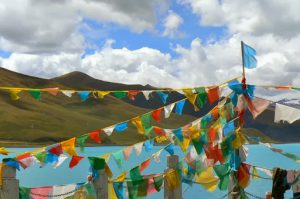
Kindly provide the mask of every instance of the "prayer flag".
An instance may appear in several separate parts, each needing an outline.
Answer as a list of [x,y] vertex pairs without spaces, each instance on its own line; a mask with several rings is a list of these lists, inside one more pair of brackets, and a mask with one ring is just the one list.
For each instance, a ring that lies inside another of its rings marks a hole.
[[97,157],[88,157],[89,162],[91,166],[94,170],[101,170],[105,168],[106,164],[105,159]]
[[147,101],[148,99],[149,101],[149,95],[153,92],[151,91],[142,91],[142,92],[144,95]]
[[30,95],[37,100],[40,100],[42,95],[42,92],[39,90],[29,90]]
[[102,130],[98,130],[94,131],[90,133],[89,132],[89,137],[97,143],[102,143],[100,139],[100,135],[99,135],[101,131]]
[[76,92],[73,91],[61,91],[64,95],[68,97],[72,97],[72,94]]
[[187,100],[182,100],[178,102],[177,101],[175,112],[177,113],[175,114],[182,115],[184,104],[185,106],[185,101]]
[[165,118],[169,118],[170,114],[171,114],[173,109],[175,105],[175,103],[173,103],[164,107],[165,117]]
[[145,133],[145,131],[140,117],[135,117],[137,118],[133,118],[131,121],[133,125],[135,125],[138,131],[138,133],[142,134],[143,136]]
[[210,104],[212,104],[216,101],[219,100],[219,93],[220,95],[219,91],[219,87],[217,86],[209,89],[207,94],[208,96],[208,100]]
[[132,151],[133,147],[134,146],[129,146],[123,149],[123,151],[125,160],[127,160],[129,157]]
[[58,146],[53,147],[50,149],[48,151],[58,156],[59,156],[63,153],[63,149],[61,145],[61,144],[56,145]]
[[135,100],[136,96],[140,93],[140,91],[132,90],[130,91],[128,91],[128,95],[127,95],[130,100]]
[[123,165],[124,157],[123,150],[119,150],[119,151],[113,153],[112,155],[114,158],[117,164],[118,168],[122,169]]
[[71,169],[77,165],[84,157],[82,156],[72,156],[72,158],[70,162],[69,167]]
[[144,128],[145,132],[145,135],[148,136],[152,130],[153,127],[152,126],[150,122],[151,114],[152,113],[146,113],[148,114],[143,114],[141,117],[142,124]]
[[155,109],[152,113],[152,116],[155,121],[160,122],[161,121],[160,116],[163,109],[164,108],[160,108],[156,110]]
[[156,91],[156,92],[162,101],[164,105],[165,104],[166,104],[168,96],[169,95],[165,93],[160,91]]
[[106,135],[110,136],[112,134],[115,127],[116,126],[109,126],[111,127],[107,127],[102,130],[104,131]]
[[84,144],[86,140],[89,136],[90,135],[86,134],[84,135],[83,135],[77,138],[76,141],[78,144],[80,148],[80,151],[83,152],[84,150]]
[[174,155],[174,145],[172,143],[170,144],[166,147],[165,146],[165,150],[171,155]]
[[151,160],[149,157],[147,160],[141,163],[140,168],[140,170],[141,174],[150,164]]
[[10,96],[12,100],[18,100],[21,98],[17,95],[22,91],[19,89],[12,89],[8,92],[10,92]]
[[139,142],[141,143],[138,143],[133,146],[136,152],[136,153],[138,157],[141,153],[143,146],[144,142]]
[[71,156],[76,156],[77,154],[75,147],[76,138],[74,138],[76,137],[72,138],[66,141],[61,142],[62,149]]
[[158,193],[161,189],[163,184],[164,179],[163,175],[161,175],[153,177],[155,188]]
[[178,170],[170,169],[165,175],[166,180],[167,184],[170,189],[170,190],[174,190],[174,189],[178,188],[181,182],[180,176],[179,175],[177,171]]
[[90,92],[88,91],[79,91],[77,92],[82,102],[85,102],[88,98],[90,94]]
[[257,61],[255,57],[256,55],[256,50],[243,42],[242,41],[243,55],[243,64],[246,68],[251,69],[256,68],[257,64]]
[[127,125],[129,123],[126,122],[121,123],[114,126],[116,127],[114,128],[116,132],[121,132],[127,129],[128,128]]
[[127,92],[120,91],[116,91],[112,93],[113,95],[119,99],[125,98],[127,94]]

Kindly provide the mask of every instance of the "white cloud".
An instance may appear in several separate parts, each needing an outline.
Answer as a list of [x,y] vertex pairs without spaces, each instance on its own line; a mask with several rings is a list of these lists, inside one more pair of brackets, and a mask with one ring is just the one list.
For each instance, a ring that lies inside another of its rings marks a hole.
[[182,17],[181,17],[176,13],[170,10],[168,16],[164,19],[163,24],[163,25],[165,29],[163,33],[163,36],[168,36],[172,38],[177,37],[181,37],[184,35],[179,30],[180,25],[182,25],[184,21]]
[[82,25],[82,19],[85,18],[93,19],[103,23],[114,23],[122,26],[129,27],[132,31],[140,33],[146,30],[150,31],[154,31],[157,15],[167,10],[168,6],[168,0],[161,1],[157,0],[143,0],[139,1],[131,0],[75,0],[71,1],[67,0],[9,0],[11,1],[0,0],[0,49],[13,52],[38,54],[45,53],[51,54],[65,52],[67,53],[82,52],[85,46],[83,37],[79,30]]

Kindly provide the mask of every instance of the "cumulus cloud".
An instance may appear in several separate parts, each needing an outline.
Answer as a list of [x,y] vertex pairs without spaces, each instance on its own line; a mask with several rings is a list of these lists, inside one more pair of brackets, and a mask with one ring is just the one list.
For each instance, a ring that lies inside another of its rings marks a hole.
[[129,0],[113,0],[109,1],[103,0],[76,0],[72,1],[64,0],[46,0],[42,1],[36,0],[10,0],[10,1],[0,1],[0,48],[7,51],[23,53],[35,53],[33,54],[46,53],[51,54],[65,52],[67,53],[82,52],[84,47],[84,39],[79,30],[83,19],[87,18],[99,21],[105,23],[115,23],[122,26],[129,27],[132,31],[140,33],[146,30],[150,31],[154,31],[154,27],[156,23],[156,14],[160,12],[164,12],[168,9],[168,4],[167,0],[160,1],[156,0],[143,0],[139,1]]
[[195,14],[199,15],[200,19],[202,25],[213,26],[227,26],[233,33],[244,32],[250,33],[256,35],[261,35],[269,33],[285,37],[292,37],[298,35],[300,28],[299,24],[300,22],[300,14],[298,10],[300,5],[300,1],[294,0],[289,0],[285,1],[277,0],[270,1],[266,0],[254,0],[250,1],[246,0],[221,0],[223,1],[215,0],[182,0],[179,2],[190,6]]
[[168,36],[172,38],[177,37],[181,37],[184,35],[179,30],[180,25],[182,25],[184,21],[182,17],[181,17],[176,13],[170,10],[168,16],[164,19],[163,23],[164,29],[163,36]]

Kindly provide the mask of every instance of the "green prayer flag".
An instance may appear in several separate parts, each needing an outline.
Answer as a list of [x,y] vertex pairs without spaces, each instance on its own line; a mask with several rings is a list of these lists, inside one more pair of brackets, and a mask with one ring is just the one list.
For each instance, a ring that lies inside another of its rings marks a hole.
[[30,193],[31,189],[30,188],[20,187],[19,188],[19,198],[22,199],[30,199]]
[[213,168],[216,174],[219,178],[220,180],[218,186],[220,190],[227,190],[229,181],[230,168],[228,163],[220,165],[215,165]]
[[130,170],[130,178],[132,179],[133,183],[136,181],[138,181],[142,179],[142,177],[140,173],[140,166],[138,166],[134,167],[134,168]]
[[86,140],[89,136],[90,135],[86,134],[81,136],[77,138],[76,139],[76,140],[80,148],[80,151],[83,152],[84,150],[84,144]]
[[94,170],[100,170],[104,169],[106,164],[105,159],[97,157],[88,157],[89,162],[91,166]]
[[145,134],[146,136],[149,135],[153,128],[153,127],[150,122],[150,118],[152,117],[151,113],[148,113],[141,116],[141,121],[143,126],[145,130]]
[[139,199],[146,198],[147,194],[148,183],[148,179],[143,179],[135,182],[131,181],[127,181],[128,195],[129,199]]
[[117,92],[113,92],[112,94],[119,99],[125,98],[127,96],[127,92],[119,91],[115,91]]
[[164,179],[163,176],[163,175],[161,175],[153,177],[154,183],[155,188],[158,193],[161,189],[163,184]]
[[46,161],[47,156],[47,152],[44,151],[44,152],[39,153],[35,155],[34,156],[38,159],[40,163],[44,164]]
[[112,155],[114,158],[116,162],[118,167],[121,169],[122,169],[124,159],[124,155],[123,150],[119,150],[119,151],[113,153]]
[[200,142],[200,138],[199,140],[193,139],[192,138],[192,142],[195,148],[198,155],[200,155],[202,153],[203,149],[203,143]]
[[42,92],[39,90],[29,90],[30,95],[37,100],[40,100],[42,95]]
[[205,90],[205,88],[201,87],[195,89],[198,94],[197,97],[197,102],[199,107],[202,108],[203,108],[206,103],[208,102],[208,98],[207,94]]

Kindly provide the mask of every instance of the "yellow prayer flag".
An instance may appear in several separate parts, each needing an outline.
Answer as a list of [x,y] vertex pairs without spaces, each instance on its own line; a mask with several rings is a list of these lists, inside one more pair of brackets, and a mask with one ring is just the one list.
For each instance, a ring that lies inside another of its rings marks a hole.
[[109,94],[111,92],[107,91],[99,91],[97,92],[98,94],[98,98],[103,99],[104,97],[105,96]]
[[155,142],[160,143],[166,142],[168,139],[168,137],[166,136],[159,136],[155,137]]
[[217,177],[213,175],[213,167],[208,167],[207,169],[203,171],[199,174],[196,175],[195,180],[195,181],[203,186],[207,191],[212,192],[216,189],[218,185],[218,181],[219,181]]
[[10,96],[12,100],[18,100],[21,98],[17,95],[22,91],[19,89],[12,89],[8,92],[10,92]]
[[191,89],[183,89],[183,91],[185,94],[185,95],[190,102],[192,104],[193,104],[195,111],[199,111],[199,108],[195,105],[196,97],[197,99],[197,94],[193,93],[193,90]]
[[75,137],[68,140],[61,142],[62,149],[71,156],[77,156],[77,153],[75,147],[76,138]]
[[116,195],[114,190],[113,183],[112,181],[109,181],[108,186],[108,198],[111,199],[118,199]]
[[190,127],[189,130],[189,136],[192,140],[193,139],[199,138],[200,134],[200,130],[199,125],[194,125]]
[[121,173],[116,179],[116,182],[124,182],[127,174],[127,172],[125,172]]
[[6,149],[7,148],[1,147],[0,148],[0,154],[3,155],[8,155],[8,153],[12,153]]
[[177,171],[173,169],[170,169],[165,175],[166,180],[167,182],[167,186],[172,190],[173,190],[179,187],[181,182],[180,177]]
[[145,133],[144,126],[143,128],[142,122],[140,118],[141,117],[135,117],[137,118],[133,118],[131,121],[133,125],[135,125],[137,129],[140,134],[144,135]]
[[188,138],[184,137],[183,140],[184,141],[180,143],[180,145],[184,153],[186,153],[189,146],[191,140]]
[[240,148],[244,143],[245,145],[245,141],[246,141],[243,135],[242,134],[238,129],[235,133],[236,134],[236,138],[232,141],[232,146],[236,149]]

